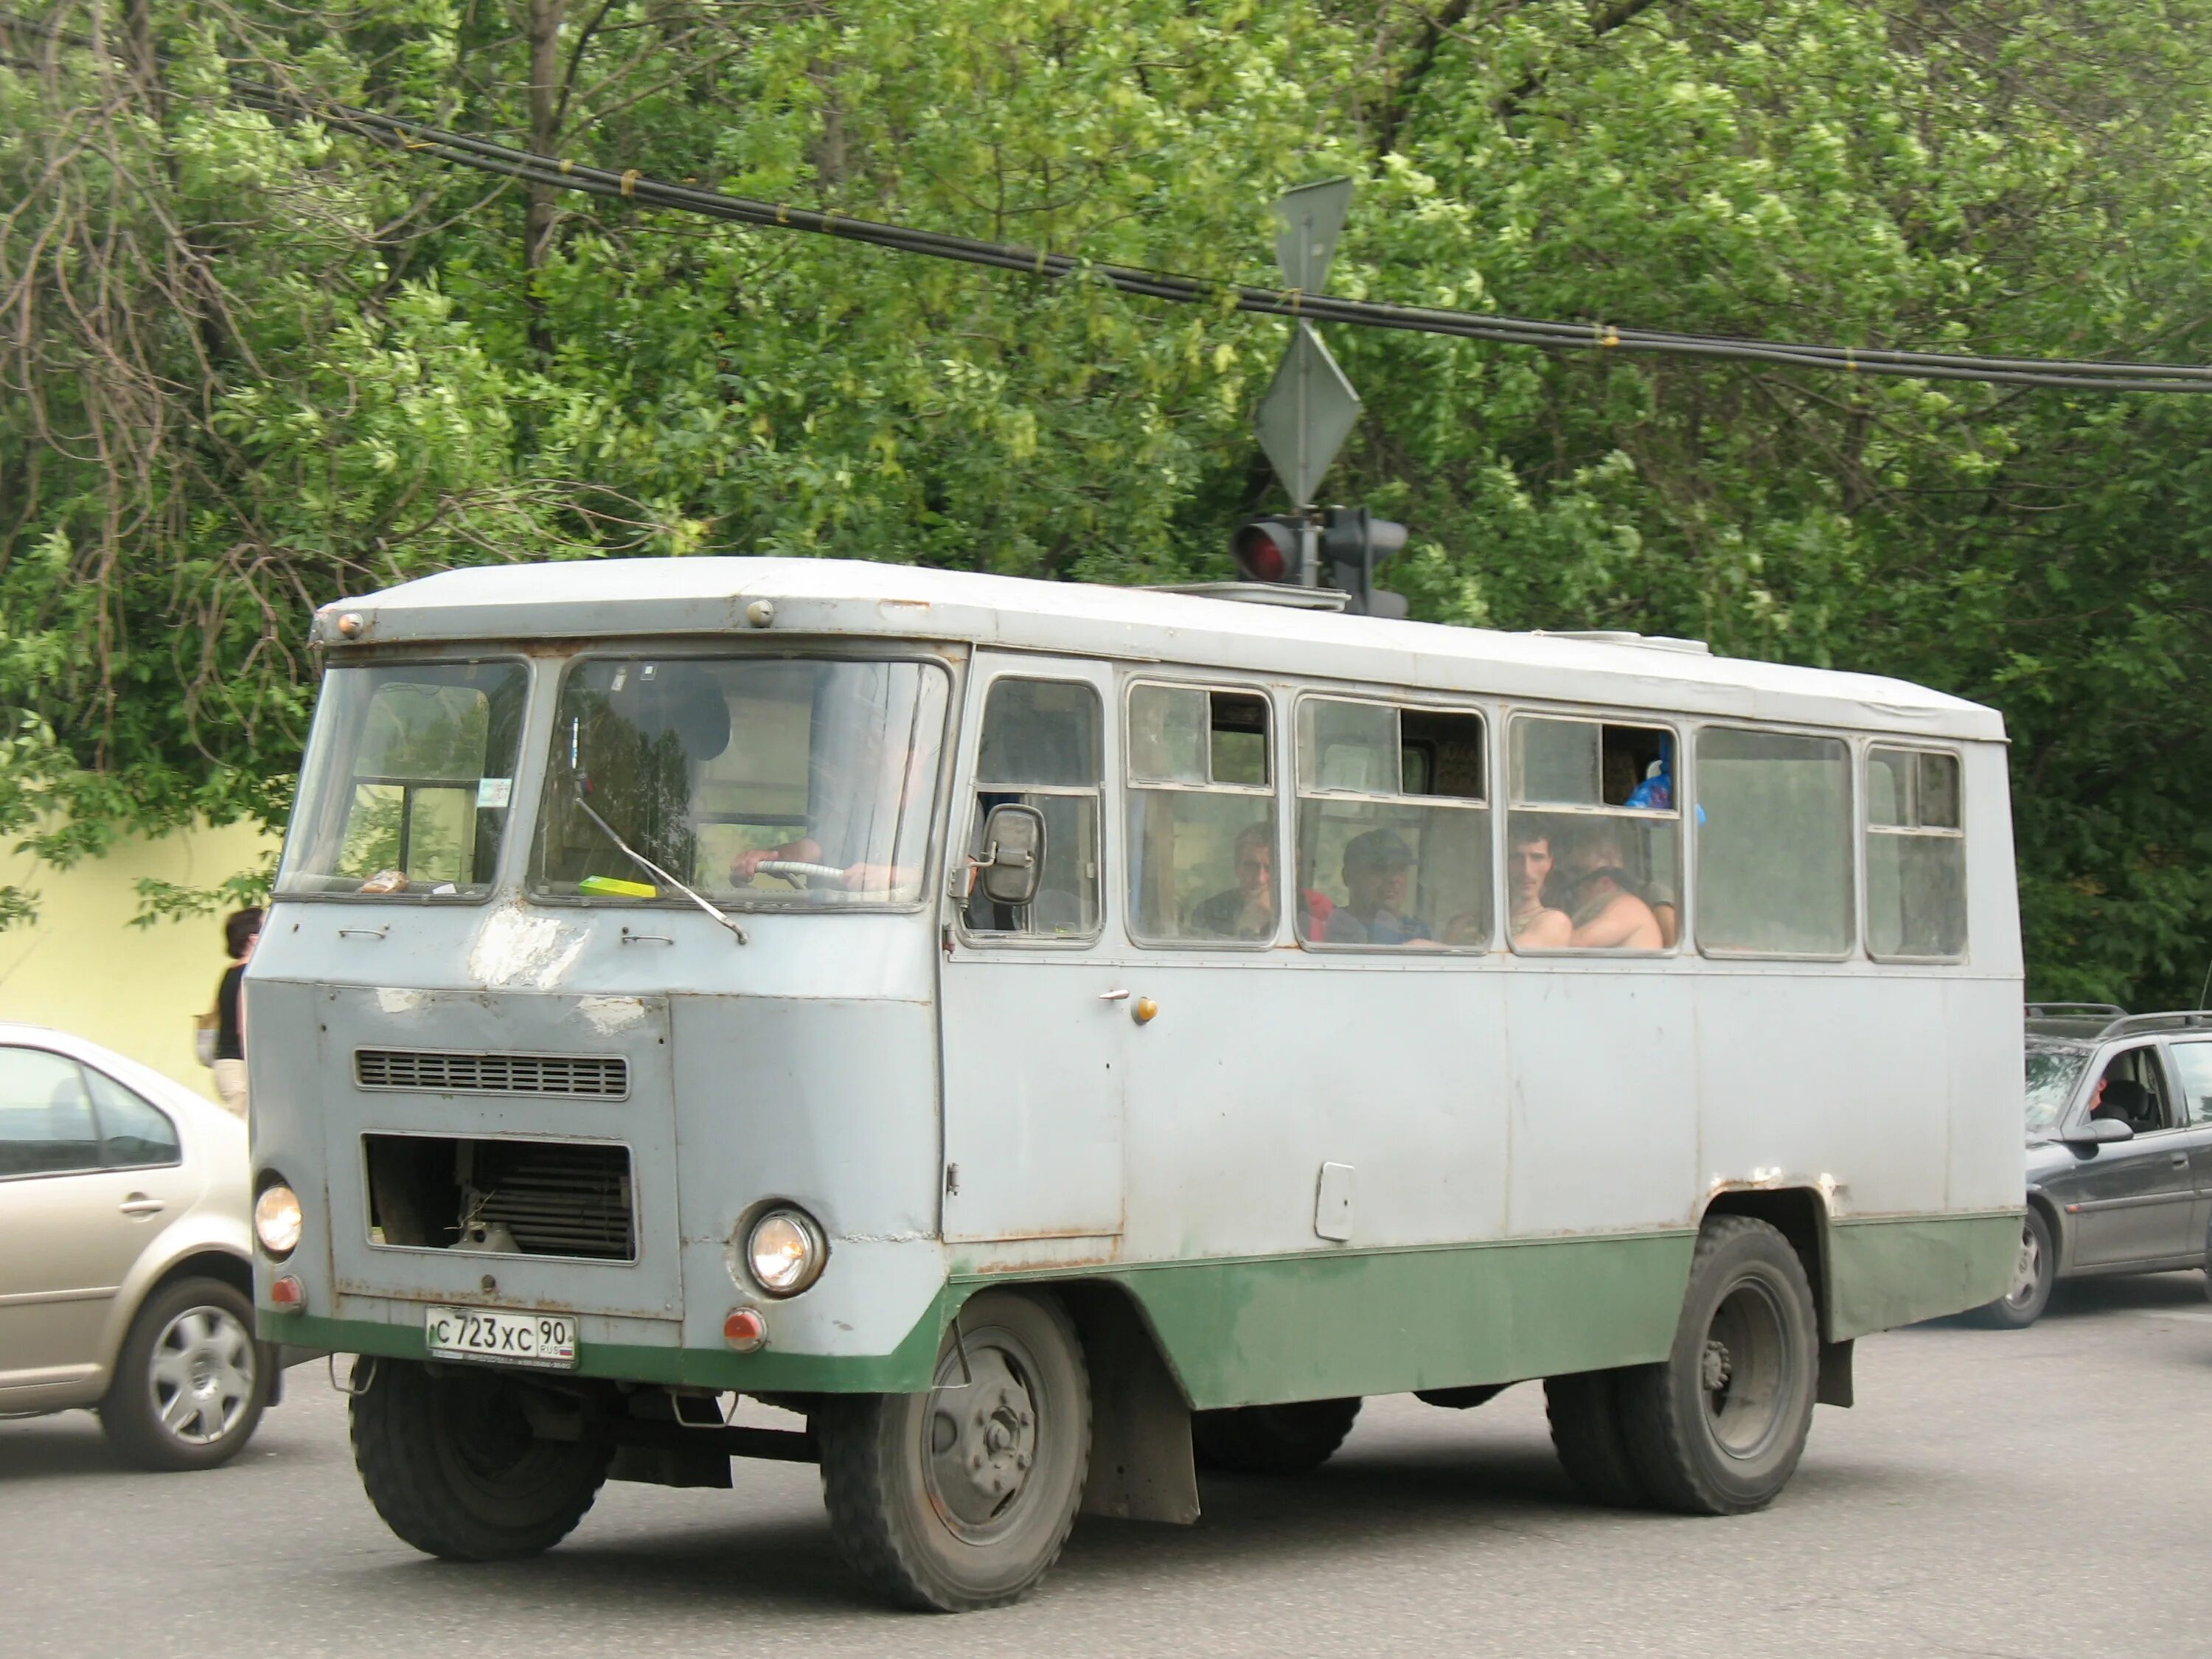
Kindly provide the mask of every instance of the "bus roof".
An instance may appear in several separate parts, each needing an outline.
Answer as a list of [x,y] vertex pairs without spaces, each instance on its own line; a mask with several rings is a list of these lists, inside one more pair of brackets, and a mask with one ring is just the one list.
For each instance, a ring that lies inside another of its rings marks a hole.
[[[1392,621],[1138,588],[1057,582],[836,559],[706,556],[485,566],[445,572],[321,609],[313,638],[342,653],[351,646],[763,633],[747,617],[754,601],[770,601],[772,635],[961,641],[999,648],[1200,666],[1260,675],[1292,673],[1359,684],[1850,727],[1926,737],[2002,741],[2002,716],[1989,708],[1895,679],[1708,655],[1671,647]],[[337,625],[349,612],[359,621],[350,635]]]

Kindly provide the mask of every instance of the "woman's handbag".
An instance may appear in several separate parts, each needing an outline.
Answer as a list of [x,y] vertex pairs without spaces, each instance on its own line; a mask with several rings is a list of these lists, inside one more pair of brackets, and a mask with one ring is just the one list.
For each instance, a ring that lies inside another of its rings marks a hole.
[[211,1011],[195,1017],[193,1035],[195,1056],[201,1066],[211,1068],[216,1065],[220,1020],[218,1012]]

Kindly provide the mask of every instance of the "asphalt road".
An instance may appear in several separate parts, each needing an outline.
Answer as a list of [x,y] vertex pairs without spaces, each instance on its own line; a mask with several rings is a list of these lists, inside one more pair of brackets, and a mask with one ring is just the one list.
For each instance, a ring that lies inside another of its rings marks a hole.
[[956,1619],[890,1613],[860,1603],[833,1553],[810,1467],[739,1463],[733,1492],[611,1485],[569,1542],[536,1562],[483,1569],[424,1559],[392,1538],[362,1498],[349,1462],[343,1403],[314,1366],[293,1371],[291,1394],[238,1462],[214,1474],[152,1477],[118,1470],[88,1413],[0,1424],[0,1645],[12,1655],[226,1656],[721,1655],[2212,1655],[2212,1312],[2197,1273],[2065,1288],[2045,1321],[2020,1334],[1935,1323],[1861,1342],[1856,1409],[1818,1411],[1809,1452],[1784,1499],[1761,1516],[1716,1521],[1608,1512],[1577,1503],[1551,1456],[1538,1388],[1522,1387],[1464,1414],[1396,1397],[1370,1402],[1346,1449],[1320,1474],[1290,1482],[1211,1477],[1194,1528],[1085,1521],[1042,1589],[1021,1607]]

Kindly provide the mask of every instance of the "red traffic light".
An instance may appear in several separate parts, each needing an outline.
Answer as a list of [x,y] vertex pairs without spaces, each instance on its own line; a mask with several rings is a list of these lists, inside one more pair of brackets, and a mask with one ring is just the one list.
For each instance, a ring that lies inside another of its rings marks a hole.
[[1296,583],[1299,578],[1301,526],[1297,520],[1272,516],[1247,521],[1237,528],[1232,538],[1231,556],[1241,576],[1249,580],[1271,584]]

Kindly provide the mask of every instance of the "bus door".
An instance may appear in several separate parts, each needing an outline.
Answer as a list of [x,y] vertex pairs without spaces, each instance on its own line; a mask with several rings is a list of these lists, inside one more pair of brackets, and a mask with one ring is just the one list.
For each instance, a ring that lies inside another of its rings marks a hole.
[[[1039,661],[981,652],[974,659],[958,775],[968,786],[954,805],[941,988],[945,1160],[942,1232],[948,1240],[1118,1237],[1123,1230],[1123,1057],[1130,1030],[1127,963],[1104,930],[1106,730],[1112,677],[1103,665]],[[983,828],[994,807],[1012,803],[1037,809],[1046,824],[1042,881],[1031,902],[1009,907],[967,889],[968,860],[983,851]]]

